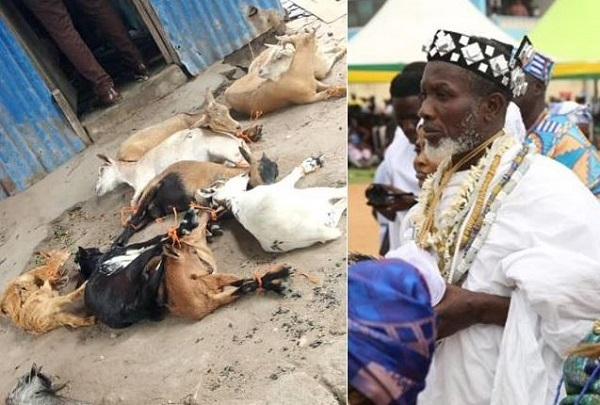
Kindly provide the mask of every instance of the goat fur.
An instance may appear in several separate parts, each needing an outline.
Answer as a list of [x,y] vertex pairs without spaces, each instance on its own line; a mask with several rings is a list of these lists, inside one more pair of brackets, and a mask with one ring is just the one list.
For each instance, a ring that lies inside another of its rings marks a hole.
[[137,161],[150,150],[175,133],[184,129],[203,128],[207,128],[215,132],[221,132],[234,134],[241,130],[241,124],[231,117],[228,107],[215,101],[212,92],[207,87],[205,97],[208,103],[205,108],[195,114],[182,113],[169,118],[164,121],[138,131],[132,135],[122,143],[116,156],[116,160],[133,162]]
[[65,311],[64,307],[82,300],[84,285],[70,293],[62,296],[54,287],[61,282],[64,275],[61,269],[70,255],[68,251],[60,250],[43,253],[46,263],[19,276],[8,284],[0,302],[0,309],[3,315],[9,317],[14,324],[24,330],[34,334],[41,334],[65,325],[73,327],[87,326],[95,323],[94,317],[81,317]]
[[228,134],[215,133],[207,129],[194,128],[177,132],[148,152],[138,162],[129,162],[115,161],[103,155],[97,155],[104,162],[99,168],[98,178],[96,184],[96,195],[102,195],[113,189],[121,183],[126,183],[135,189],[131,202],[134,206],[145,186],[157,175],[173,163],[184,160],[209,161],[220,163],[226,162],[243,167],[249,166],[240,151],[240,147],[250,154],[248,146],[243,140]]
[[313,172],[322,166],[322,158],[307,158],[287,176],[278,182],[270,185],[261,185],[247,191],[248,175],[242,174],[225,181],[217,182],[207,189],[198,190],[198,198],[211,198],[213,203],[230,209],[235,218],[245,228],[258,240],[262,248],[268,252],[281,252],[304,247],[320,242],[324,242],[339,238],[342,234],[337,225],[347,205],[347,187],[314,187],[301,189],[295,188],[296,182],[307,173]]
[[284,281],[290,274],[289,266],[282,264],[270,265],[266,270],[262,269],[256,271],[265,273],[260,276],[260,282],[254,278],[244,278],[231,274],[217,274],[217,264],[212,252],[206,242],[206,226],[209,217],[207,213],[200,215],[199,226],[183,237],[180,246],[167,245],[163,248],[166,259],[166,269],[165,282],[167,294],[168,309],[173,315],[192,320],[200,320],[217,309],[234,301],[243,295],[256,290],[261,286],[266,290],[283,293],[285,289]]
[[[87,308],[100,321],[113,328],[122,328],[147,318],[157,321],[162,319],[166,313],[166,309],[162,295],[162,286],[165,268],[165,262],[162,256],[163,246],[174,242],[173,237],[168,234],[158,236],[147,241],[122,247],[114,245],[105,253],[101,253],[97,248],[85,249],[80,247],[75,260],[80,266],[82,277],[89,273],[89,278],[85,289],[84,300]],[[196,217],[188,211],[175,232],[178,238],[188,233],[198,225]]]
[[346,86],[332,86],[319,82],[314,75],[315,66],[316,44],[315,30],[306,30],[290,36],[277,37],[280,41],[293,44],[295,51],[292,62],[287,70],[281,74],[277,81],[261,78],[256,69],[234,82],[224,93],[226,102],[235,110],[246,114],[252,115],[258,112],[267,113],[292,104],[305,104],[319,101],[335,97],[343,97],[346,93]]
[[6,405],[92,405],[88,402],[84,402],[59,395],[58,392],[65,388],[66,384],[54,385],[50,378],[41,372],[41,367],[38,368],[34,362],[31,369],[27,374],[20,377],[16,387],[10,393],[6,399]]
[[194,200],[196,189],[207,187],[219,179],[227,179],[242,173],[250,173],[250,186],[252,187],[262,184],[269,184],[274,183],[278,175],[277,164],[269,159],[263,154],[262,159],[252,159],[242,148],[240,151],[250,165],[250,168],[233,168],[218,164],[209,162],[183,161],[172,164],[149,183],[142,192],[135,212],[128,220],[124,230],[114,243],[121,245],[125,244],[134,233],[142,229],[153,220],[172,214],[174,210],[181,212],[187,210]]

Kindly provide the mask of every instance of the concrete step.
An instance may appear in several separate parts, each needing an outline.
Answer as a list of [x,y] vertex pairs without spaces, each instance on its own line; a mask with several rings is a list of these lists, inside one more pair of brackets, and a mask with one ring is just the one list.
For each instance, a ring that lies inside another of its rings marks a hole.
[[82,124],[92,141],[96,142],[117,125],[127,119],[141,109],[153,102],[164,97],[172,92],[172,91],[186,83],[188,79],[179,66],[173,64],[168,65],[157,71],[152,71],[149,80],[139,83],[135,82],[119,88],[123,98],[120,102],[106,108],[93,111],[81,118]]

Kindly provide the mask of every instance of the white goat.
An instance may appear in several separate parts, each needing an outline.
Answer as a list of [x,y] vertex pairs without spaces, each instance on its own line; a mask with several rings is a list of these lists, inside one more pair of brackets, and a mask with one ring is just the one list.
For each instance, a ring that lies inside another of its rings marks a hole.
[[214,132],[218,132],[234,134],[242,129],[240,124],[230,116],[228,107],[215,101],[211,90],[207,87],[205,97],[208,103],[199,113],[193,114],[182,113],[169,118],[164,121],[138,131],[132,135],[122,143],[116,157],[117,160],[134,162],[139,160],[144,154],[178,131],[186,129],[201,128],[209,128]]
[[[283,69],[287,62],[281,63],[278,72],[265,73],[265,65],[257,71],[255,66],[252,72],[234,82],[224,93],[226,102],[235,110],[246,114],[252,115],[258,112],[267,113],[292,104],[306,104],[328,99],[334,97],[342,97],[346,95],[346,86],[332,86],[319,82],[314,75],[317,48],[314,30],[306,30],[295,35],[276,37],[283,43],[290,43],[294,45],[295,51],[292,61],[287,70]],[[263,76],[280,77],[277,81],[266,79],[257,74],[263,69]]]
[[211,198],[214,204],[226,206],[236,218],[259,242],[262,248],[268,252],[283,252],[339,238],[343,234],[336,226],[347,206],[347,187],[316,187],[301,189],[295,188],[296,182],[307,173],[313,172],[323,164],[320,158],[307,158],[281,181],[270,185],[261,185],[246,191],[249,178],[247,174],[239,175],[228,180],[216,182],[209,188],[197,191],[200,197]]
[[144,188],[154,177],[170,165],[176,162],[184,160],[205,161],[228,164],[240,167],[249,167],[240,151],[240,147],[249,153],[249,148],[243,140],[228,134],[218,134],[205,129],[196,128],[180,131],[174,134],[149,151],[138,162],[129,162],[115,161],[103,155],[97,156],[105,162],[99,167],[99,173],[95,188],[97,195],[101,196],[122,183],[126,183],[135,188],[131,203],[135,205]]

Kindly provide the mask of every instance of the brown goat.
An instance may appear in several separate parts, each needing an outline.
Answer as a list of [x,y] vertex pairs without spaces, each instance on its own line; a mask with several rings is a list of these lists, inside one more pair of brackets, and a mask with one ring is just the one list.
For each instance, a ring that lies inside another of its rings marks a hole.
[[117,160],[124,161],[137,161],[151,149],[173,134],[181,130],[197,128],[208,128],[215,132],[222,132],[232,134],[238,133],[241,129],[241,125],[230,116],[229,109],[224,105],[216,102],[210,89],[207,89],[205,97],[208,102],[207,106],[203,110],[196,114],[189,114],[185,113],[179,114],[164,121],[141,130],[135,133],[122,143],[117,155]]
[[60,250],[43,253],[46,263],[23,274],[11,281],[5,290],[0,305],[1,314],[9,317],[15,325],[29,332],[36,334],[44,333],[63,325],[68,325],[74,327],[92,325],[96,320],[92,317],[80,317],[62,310],[64,306],[76,302],[82,298],[85,286],[81,286],[76,290],[62,297],[54,287],[64,281],[64,273],[60,270],[70,255],[68,251]]
[[278,175],[278,169],[277,164],[269,159],[263,154],[262,159],[254,160],[245,150],[239,149],[250,166],[249,168],[242,168],[228,167],[217,163],[192,161],[180,161],[171,165],[158,175],[145,187],[140,196],[135,212],[129,219],[125,225],[125,229],[115,241],[116,245],[124,245],[134,233],[140,230],[153,220],[172,214],[174,209],[178,212],[187,210],[191,203],[195,201],[196,190],[212,185],[217,180],[228,179],[242,173],[250,173],[250,187],[265,184],[271,184],[275,182]]
[[290,268],[282,264],[270,266],[265,274],[256,279],[252,278],[244,279],[232,274],[216,274],[217,267],[216,260],[206,242],[206,225],[210,216],[204,212],[199,219],[199,226],[190,233],[181,238],[179,247],[168,245],[164,247],[163,253],[166,260],[166,270],[165,279],[167,295],[168,308],[171,313],[177,316],[192,320],[200,320],[218,308],[234,301],[242,295],[261,288],[281,293],[285,290],[283,280],[289,276]]
[[226,102],[235,110],[246,114],[252,115],[258,112],[267,113],[292,104],[306,104],[328,99],[334,97],[343,97],[347,94],[345,86],[331,86],[320,82],[314,77],[317,50],[315,30],[306,30],[293,35],[278,37],[282,42],[293,44],[295,49],[293,59],[288,69],[280,75],[277,81],[261,78],[257,69],[234,82],[224,93]]

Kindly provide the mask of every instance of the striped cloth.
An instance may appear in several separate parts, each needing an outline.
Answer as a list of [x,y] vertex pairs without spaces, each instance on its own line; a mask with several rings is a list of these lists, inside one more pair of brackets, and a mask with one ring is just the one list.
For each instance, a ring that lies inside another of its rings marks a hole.
[[396,259],[363,261],[349,266],[348,291],[349,303],[348,318],[348,383],[377,405],[415,405],[418,393],[423,389],[433,353],[436,333],[435,318],[426,284],[416,268],[404,261]]

